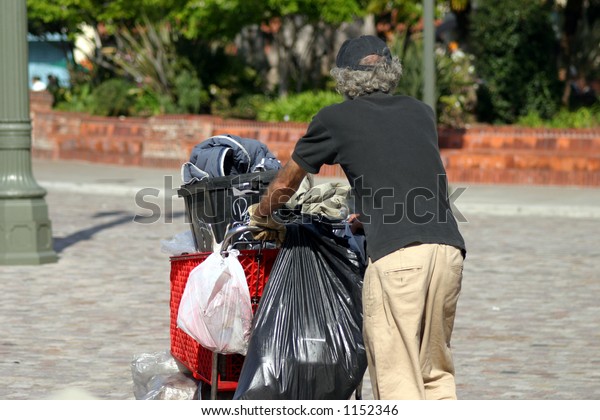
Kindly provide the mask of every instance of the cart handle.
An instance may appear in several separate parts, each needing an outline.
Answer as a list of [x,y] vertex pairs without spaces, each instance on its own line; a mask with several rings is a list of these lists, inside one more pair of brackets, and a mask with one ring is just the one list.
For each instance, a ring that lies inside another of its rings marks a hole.
[[220,253],[223,254],[228,252],[232,241],[235,236],[239,234],[247,232],[251,232],[255,233],[264,230],[261,228],[256,226],[242,225],[228,230],[224,236],[221,246]]

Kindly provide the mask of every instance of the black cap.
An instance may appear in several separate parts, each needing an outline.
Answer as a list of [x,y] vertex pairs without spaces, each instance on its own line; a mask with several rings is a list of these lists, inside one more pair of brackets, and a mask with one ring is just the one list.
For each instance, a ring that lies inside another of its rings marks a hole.
[[370,70],[374,66],[359,64],[362,59],[370,55],[378,55],[386,58],[389,63],[391,60],[391,53],[385,42],[381,39],[375,36],[368,35],[364,35],[357,38],[346,40],[342,45],[337,55],[336,62],[336,66],[340,68],[349,68],[353,70]]

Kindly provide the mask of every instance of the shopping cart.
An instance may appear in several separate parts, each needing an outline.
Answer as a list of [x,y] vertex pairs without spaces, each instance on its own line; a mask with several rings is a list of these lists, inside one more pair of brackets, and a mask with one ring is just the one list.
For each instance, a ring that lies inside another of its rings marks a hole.
[[[180,303],[187,281],[190,272],[207,258],[212,252],[199,252],[199,253],[170,257],[171,267],[170,277],[171,283],[170,312],[170,326],[171,354],[181,367],[188,371],[198,380],[210,386],[210,399],[216,399],[219,392],[234,392],[236,387],[244,360],[244,356],[237,354],[219,354],[206,349],[177,326],[177,317]],[[257,228],[242,225],[227,231],[223,240],[220,251],[223,255],[233,249],[239,249],[239,260],[245,272],[250,294],[253,311],[257,308],[272,267],[280,249],[267,247],[270,243],[241,241],[234,242],[246,233],[255,231]]]

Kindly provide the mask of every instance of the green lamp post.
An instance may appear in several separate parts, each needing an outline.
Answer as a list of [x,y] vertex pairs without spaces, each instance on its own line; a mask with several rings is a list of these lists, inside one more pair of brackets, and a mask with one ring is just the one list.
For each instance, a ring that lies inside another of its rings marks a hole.
[[435,38],[434,15],[435,0],[423,0],[424,22],[424,47],[423,62],[424,92],[423,101],[432,107],[435,114],[436,110],[436,106],[435,91],[436,87],[435,74],[435,63],[434,50]]
[[26,0],[0,0],[0,265],[29,265],[56,262],[58,258],[52,246],[52,230],[44,197],[47,193],[34,179],[31,166],[31,125],[29,111],[27,21]]

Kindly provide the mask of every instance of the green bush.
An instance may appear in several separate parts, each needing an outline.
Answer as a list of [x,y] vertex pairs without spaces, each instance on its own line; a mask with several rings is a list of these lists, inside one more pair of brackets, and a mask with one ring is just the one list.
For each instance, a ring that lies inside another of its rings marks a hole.
[[90,112],[94,98],[92,94],[92,86],[89,84],[77,84],[79,85],[74,85],[69,89],[65,89],[62,97],[55,104],[55,108],[59,110],[73,112]]
[[[447,51],[442,48],[437,48],[435,52],[436,80],[436,89],[435,94],[437,119],[442,126],[461,127],[474,121],[474,112],[476,101],[476,85],[473,62],[474,57],[459,50],[452,52]],[[423,74],[423,41],[420,33],[407,38],[403,36],[396,37],[391,44],[392,53],[399,57],[403,66],[403,74],[397,89],[397,93],[422,99],[424,87]]]
[[186,113],[197,113],[202,105],[208,101],[208,93],[202,89],[201,82],[194,76],[193,72],[182,71],[175,79],[175,85],[172,91],[176,93],[175,99],[167,93],[158,93],[148,85],[139,86],[123,78],[111,78],[94,88],[90,82],[73,85],[70,89],[66,89],[62,96],[62,100],[55,105],[57,109],[76,112],[86,112],[94,115],[107,116],[135,116],[146,117],[163,114]]
[[421,99],[423,98],[424,85],[423,76],[423,42],[421,37],[414,36],[407,38],[402,36],[395,37],[390,46],[392,53],[400,59],[402,66],[402,76],[398,84],[397,93]]
[[127,116],[132,114],[132,110],[135,103],[135,92],[136,86],[132,83],[124,79],[114,78],[101,83],[92,93],[93,97],[89,111],[94,115],[107,116]]
[[529,127],[568,128],[593,128],[600,127],[600,106],[597,105],[591,108],[580,108],[574,111],[563,108],[550,119],[546,120],[541,117],[539,113],[533,111],[518,119],[517,124],[523,126]]
[[135,95],[135,102],[132,109],[132,115],[142,117],[147,117],[165,114],[177,113],[178,109],[173,103],[172,99],[167,95],[158,93],[147,87],[134,89]]
[[278,122],[283,121],[310,122],[313,117],[322,107],[342,102],[343,98],[340,94],[328,91],[309,91],[297,94],[294,94],[265,103],[257,112],[257,120],[264,121]]
[[208,103],[208,93],[202,88],[202,84],[200,80],[196,75],[195,71],[188,69],[181,69],[174,79],[174,90],[176,95],[177,107],[177,111],[183,113],[198,113],[202,105]]
[[437,79],[436,83],[437,99],[437,115],[439,124],[452,127],[462,127],[475,121],[474,113],[477,101],[476,86],[473,62],[474,57],[459,50],[451,52],[442,51],[438,49],[436,56],[436,69]]
[[538,113],[543,118],[549,118],[559,109],[561,90],[561,85],[558,79],[556,35],[552,27],[549,2],[543,2],[536,0],[480,0],[471,20],[470,41],[476,60],[476,69],[484,82],[478,92],[478,116],[481,121],[501,123],[513,123],[518,117],[532,113]]
[[224,47],[218,47],[200,39],[196,40],[180,39],[178,43],[178,53],[186,58],[189,62],[194,64],[194,68],[202,83],[206,97],[201,106],[200,113],[207,113],[223,117],[243,117],[238,115],[237,104],[244,96],[261,94],[267,89],[264,85],[266,81],[265,70],[259,66],[255,68],[247,64],[242,55],[233,55],[227,52]]
[[235,106],[228,111],[225,116],[233,118],[256,120],[259,110],[265,106],[271,100],[268,96],[261,94],[255,94],[251,95],[247,95],[243,96],[236,101]]

